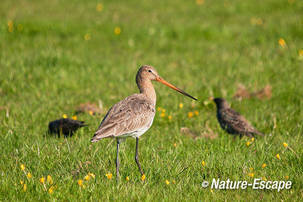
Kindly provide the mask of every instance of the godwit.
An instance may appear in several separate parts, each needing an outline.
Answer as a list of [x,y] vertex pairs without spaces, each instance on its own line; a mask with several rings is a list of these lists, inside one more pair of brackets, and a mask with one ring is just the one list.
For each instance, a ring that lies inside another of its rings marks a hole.
[[230,108],[227,102],[227,101],[222,98],[215,98],[214,101],[216,103],[217,109],[217,118],[220,125],[222,129],[226,131],[227,133],[235,135],[240,135],[240,139],[244,135],[245,135],[249,137],[253,137],[255,134],[263,136],[265,135],[263,134],[257,130],[241,115],[237,112]]
[[150,66],[144,65],[138,71],[136,77],[136,82],[140,92],[139,94],[134,94],[117,103],[112,107],[109,110],[103,119],[98,129],[91,140],[91,142],[96,142],[103,138],[112,137],[117,139],[116,173],[118,181],[119,175],[119,146],[121,138],[130,137],[136,138],[136,144],[135,161],[142,176],[144,174],[140,165],[138,157],[138,151],[139,137],[147,131],[151,126],[156,112],[155,108],[156,102],[156,93],[153,86],[151,81],[157,81],[195,100],[197,99],[182,90],[169,83],[160,77],[157,72],[154,68]]

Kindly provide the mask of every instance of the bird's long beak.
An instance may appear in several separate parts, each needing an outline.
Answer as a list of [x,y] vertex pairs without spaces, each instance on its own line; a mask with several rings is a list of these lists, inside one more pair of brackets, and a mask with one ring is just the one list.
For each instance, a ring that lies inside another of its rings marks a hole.
[[187,93],[171,84],[166,81],[160,77],[157,77],[156,81],[157,81],[173,89],[174,90],[178,91],[178,92],[191,98],[195,100],[197,100],[197,99]]

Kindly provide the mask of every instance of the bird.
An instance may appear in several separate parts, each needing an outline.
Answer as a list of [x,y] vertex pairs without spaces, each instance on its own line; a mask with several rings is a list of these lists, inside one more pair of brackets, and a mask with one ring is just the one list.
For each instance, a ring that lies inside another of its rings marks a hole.
[[243,135],[250,137],[255,137],[255,135],[264,136],[264,134],[255,129],[242,115],[231,108],[230,109],[229,105],[225,99],[221,98],[215,98],[213,101],[215,102],[217,109],[217,118],[220,125],[222,129],[226,131],[228,133],[234,135],[239,135],[241,140]]
[[196,100],[197,99],[166,81],[158,74],[154,67],[147,65],[142,65],[139,69],[136,75],[136,83],[140,93],[134,94],[129,96],[112,106],[107,113],[101,122],[91,141],[92,142],[96,142],[104,138],[116,138],[117,142],[116,155],[116,177],[118,182],[119,174],[119,147],[121,140],[127,137],[132,137],[136,139],[135,161],[142,176],[145,175],[139,161],[138,153],[139,147],[139,138],[151,127],[156,112],[155,108],[156,104],[156,93],[152,83],[152,81],[157,81],[175,90],[184,95]]
[[60,118],[62,119],[55,120],[49,123],[48,128],[50,130],[48,130],[50,134],[55,133],[60,137],[61,132],[65,137],[72,136],[78,129],[82,127],[87,126],[84,121],[80,121],[67,118]]

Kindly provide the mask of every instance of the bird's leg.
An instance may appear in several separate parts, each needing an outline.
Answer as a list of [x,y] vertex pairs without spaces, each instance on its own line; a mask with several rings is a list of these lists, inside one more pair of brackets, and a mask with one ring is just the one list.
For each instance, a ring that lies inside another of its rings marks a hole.
[[119,147],[120,141],[118,137],[117,140],[117,148],[116,163],[116,179],[118,182],[119,178]]
[[138,166],[139,170],[142,176],[144,174],[142,170],[141,166],[139,162],[138,155],[138,149],[139,139],[140,138],[136,137],[136,146],[135,159],[136,163]]

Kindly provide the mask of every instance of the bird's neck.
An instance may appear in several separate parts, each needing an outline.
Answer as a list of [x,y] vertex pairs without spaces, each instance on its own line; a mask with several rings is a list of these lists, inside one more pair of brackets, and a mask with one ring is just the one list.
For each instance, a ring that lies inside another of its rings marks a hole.
[[137,79],[137,84],[141,94],[143,94],[151,100],[154,105],[156,105],[156,93],[152,83],[151,80],[144,79],[140,80],[142,79],[138,80]]

